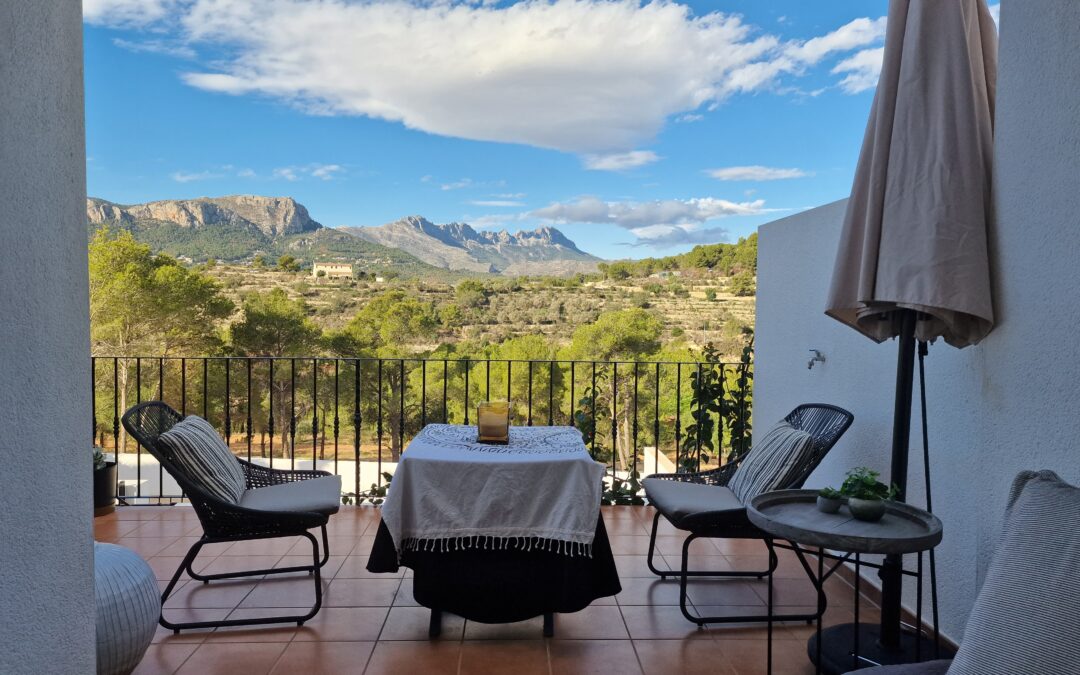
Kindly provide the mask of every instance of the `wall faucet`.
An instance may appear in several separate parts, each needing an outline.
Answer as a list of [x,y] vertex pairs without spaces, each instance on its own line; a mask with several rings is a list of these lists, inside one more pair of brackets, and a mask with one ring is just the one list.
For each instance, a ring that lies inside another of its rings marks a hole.
[[816,349],[810,349],[809,351],[813,353],[813,356],[809,360],[807,365],[808,369],[812,369],[817,362],[826,363],[826,358],[820,351]]

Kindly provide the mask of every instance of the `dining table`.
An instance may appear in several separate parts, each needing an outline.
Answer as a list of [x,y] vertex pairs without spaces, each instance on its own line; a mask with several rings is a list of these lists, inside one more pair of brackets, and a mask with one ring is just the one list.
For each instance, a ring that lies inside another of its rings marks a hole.
[[413,570],[413,600],[431,610],[430,636],[440,634],[442,613],[451,613],[479,623],[510,623],[543,616],[544,635],[553,635],[555,614],[580,611],[597,599],[617,594],[622,590],[600,508],[605,468],[591,457],[578,430],[566,426],[511,427],[507,444],[480,443],[475,425],[431,424],[424,427],[403,451],[380,511],[381,517],[366,567],[372,573],[398,573],[402,567]]

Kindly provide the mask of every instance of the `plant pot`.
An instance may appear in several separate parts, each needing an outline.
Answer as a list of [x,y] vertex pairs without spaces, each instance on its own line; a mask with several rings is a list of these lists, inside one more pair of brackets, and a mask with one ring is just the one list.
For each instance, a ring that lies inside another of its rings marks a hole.
[[848,507],[853,517],[861,521],[874,522],[879,521],[884,515],[886,508],[885,500],[870,500],[854,498],[848,498]]
[[842,498],[828,498],[819,495],[816,499],[816,504],[819,511],[832,514],[837,513],[844,502]]
[[117,469],[116,462],[108,462],[105,467],[93,470],[93,499],[95,515],[102,515],[112,512],[116,502],[115,498]]

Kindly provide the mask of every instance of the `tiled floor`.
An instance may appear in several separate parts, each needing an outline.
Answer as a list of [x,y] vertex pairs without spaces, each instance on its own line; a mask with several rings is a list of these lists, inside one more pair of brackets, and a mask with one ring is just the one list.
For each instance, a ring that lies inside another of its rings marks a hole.
[[[378,508],[346,507],[330,521],[331,561],[324,570],[324,607],[306,626],[284,625],[258,629],[222,629],[174,634],[161,628],[136,673],[228,674],[329,673],[470,673],[615,673],[716,673],[724,675],[754,675],[766,672],[765,624],[726,624],[699,629],[679,614],[677,580],[660,581],[648,572],[645,562],[652,511],[646,507],[605,507],[603,511],[624,591],[574,614],[556,615],[555,638],[542,639],[540,618],[518,624],[484,625],[446,615],[442,637],[434,642],[427,639],[428,611],[412,601],[410,573],[374,576],[364,569],[378,521]],[[315,595],[308,575],[203,583],[187,580],[166,604],[166,613],[177,620],[256,616],[306,611]],[[96,539],[129,546],[149,561],[163,586],[202,529],[188,507],[127,507],[95,520]],[[249,568],[303,564],[306,539],[258,541],[205,547],[196,568],[216,572]],[[697,611],[712,615],[764,611],[765,582],[717,579],[692,581],[689,596]],[[721,569],[763,569],[766,565],[765,548],[760,542],[699,540],[693,544],[691,565]],[[813,629],[799,622],[777,626],[773,672],[779,674],[812,673],[804,646]],[[812,611],[815,594],[793,554],[784,551],[774,587],[778,605]],[[835,577],[827,584],[830,602],[825,624],[852,621],[852,590]],[[682,537],[668,527],[658,538],[658,564],[677,566]],[[864,600],[861,619],[875,620],[877,611]]]

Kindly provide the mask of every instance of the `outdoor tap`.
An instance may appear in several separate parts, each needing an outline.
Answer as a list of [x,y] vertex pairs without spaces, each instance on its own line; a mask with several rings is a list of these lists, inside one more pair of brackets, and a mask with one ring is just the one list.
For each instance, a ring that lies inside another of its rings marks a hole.
[[813,356],[809,359],[807,367],[808,367],[808,370],[813,368],[816,362],[825,363],[826,359],[824,355],[820,351],[816,349],[810,349],[809,351],[813,353]]

